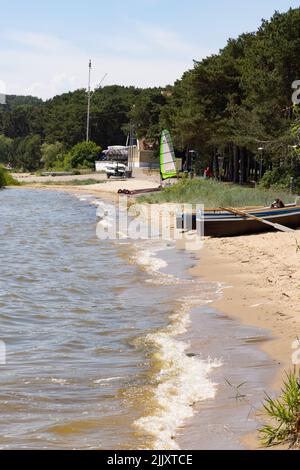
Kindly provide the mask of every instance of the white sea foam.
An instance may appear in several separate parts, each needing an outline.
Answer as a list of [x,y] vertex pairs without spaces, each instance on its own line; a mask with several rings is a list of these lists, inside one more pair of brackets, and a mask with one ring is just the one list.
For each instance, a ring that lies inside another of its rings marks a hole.
[[[189,344],[177,337],[187,331],[191,323],[190,314],[191,308],[209,303],[214,301],[197,288],[197,292],[193,289],[193,295],[189,295],[177,302],[182,305],[170,316],[168,326],[159,332],[147,335],[143,340],[154,348],[157,361],[161,365],[156,377],[156,385],[153,391],[153,400],[155,404],[155,410],[139,419],[135,422],[135,426],[142,431],[154,437],[153,449],[178,449],[179,445],[176,441],[177,430],[195,413],[195,404],[208,399],[213,399],[216,393],[217,385],[209,378],[214,368],[221,366],[220,362],[209,358],[189,357],[187,353]],[[189,284],[195,286],[201,285],[197,280],[182,279],[161,271],[168,267],[168,263],[160,256],[160,252],[173,247],[164,243],[158,243],[153,240],[138,242],[134,261],[144,269],[150,275],[147,282],[163,285]],[[108,205],[101,203],[98,208],[97,214],[104,224],[109,224],[112,213]],[[94,383],[99,385],[112,382],[121,379],[121,377],[109,377],[95,380]],[[217,294],[221,294],[223,286],[219,285]]]
[[166,268],[168,265],[166,261],[161,258],[157,256],[157,252],[148,250],[142,250],[137,254],[136,258],[136,262],[144,267],[148,272],[153,274],[158,272],[162,269]]
[[[135,422],[136,427],[154,437],[154,448],[163,450],[180,449],[175,439],[177,431],[194,413],[194,406],[201,401],[214,398],[218,386],[209,379],[209,375],[214,368],[221,366],[220,362],[208,358],[204,360],[198,357],[188,357],[187,352],[189,344],[175,338],[186,332],[190,324],[189,310],[195,305],[199,305],[199,297],[195,296],[181,299],[182,307],[170,317],[170,322],[166,329],[160,332],[148,335],[145,340],[157,349],[156,357],[162,365],[161,369],[156,378],[157,383],[153,398],[156,403],[156,412],[141,418]],[[208,303],[207,299],[201,303]]]
[[75,195],[79,200],[83,202],[85,201],[89,201],[91,199],[92,195],[88,194],[75,194]]
[[91,205],[93,205],[97,207],[103,206],[104,204],[104,202],[99,200],[100,199],[94,199],[91,201]]
[[125,377],[107,377],[109,378],[105,378],[94,380],[94,384],[108,383],[111,382],[123,379]]
[[52,378],[51,381],[54,384],[58,384],[62,386],[63,385],[67,384],[67,380],[63,379],[60,379]]

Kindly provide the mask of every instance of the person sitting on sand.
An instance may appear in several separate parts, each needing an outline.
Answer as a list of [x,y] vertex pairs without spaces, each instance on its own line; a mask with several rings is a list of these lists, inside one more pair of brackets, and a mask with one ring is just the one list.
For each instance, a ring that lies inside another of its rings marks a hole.
[[272,203],[271,208],[284,208],[285,206],[285,205],[282,200],[280,200],[279,198],[277,199]]

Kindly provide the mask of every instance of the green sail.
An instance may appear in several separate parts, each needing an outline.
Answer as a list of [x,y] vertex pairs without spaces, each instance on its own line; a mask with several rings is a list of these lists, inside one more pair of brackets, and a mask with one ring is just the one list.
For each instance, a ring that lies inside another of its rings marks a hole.
[[172,141],[170,134],[168,130],[164,130],[161,135],[160,150],[160,166],[161,176],[163,180],[175,177],[177,173],[175,161],[175,154]]

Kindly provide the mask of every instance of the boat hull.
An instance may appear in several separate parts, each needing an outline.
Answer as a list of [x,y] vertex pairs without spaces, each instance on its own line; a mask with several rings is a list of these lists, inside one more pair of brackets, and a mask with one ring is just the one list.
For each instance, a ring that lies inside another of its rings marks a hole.
[[[276,231],[276,228],[254,219],[237,216],[223,212],[214,212],[211,211],[204,214],[204,235],[212,237],[232,237],[265,232],[270,231]],[[295,229],[300,227],[300,206],[296,206],[294,207],[281,209],[267,210],[265,209],[260,212],[257,210],[250,212],[257,217],[261,217],[270,222],[280,224],[290,228]],[[199,222],[197,214],[192,214],[192,230],[196,230]],[[177,220],[177,228],[185,230],[182,213]]]

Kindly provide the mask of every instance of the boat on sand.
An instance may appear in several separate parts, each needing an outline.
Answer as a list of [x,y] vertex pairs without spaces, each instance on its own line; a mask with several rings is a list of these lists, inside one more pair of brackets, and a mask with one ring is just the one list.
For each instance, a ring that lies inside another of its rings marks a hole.
[[255,207],[235,209],[223,209],[219,208],[204,210],[204,216],[200,213],[185,214],[181,213],[177,215],[177,229],[186,230],[196,230],[199,223],[204,219],[204,235],[212,237],[231,237],[259,233],[267,231],[277,231],[276,224],[288,229],[282,231],[292,231],[290,229],[295,229],[300,227],[300,206],[295,204],[290,204],[281,208],[259,207]]

